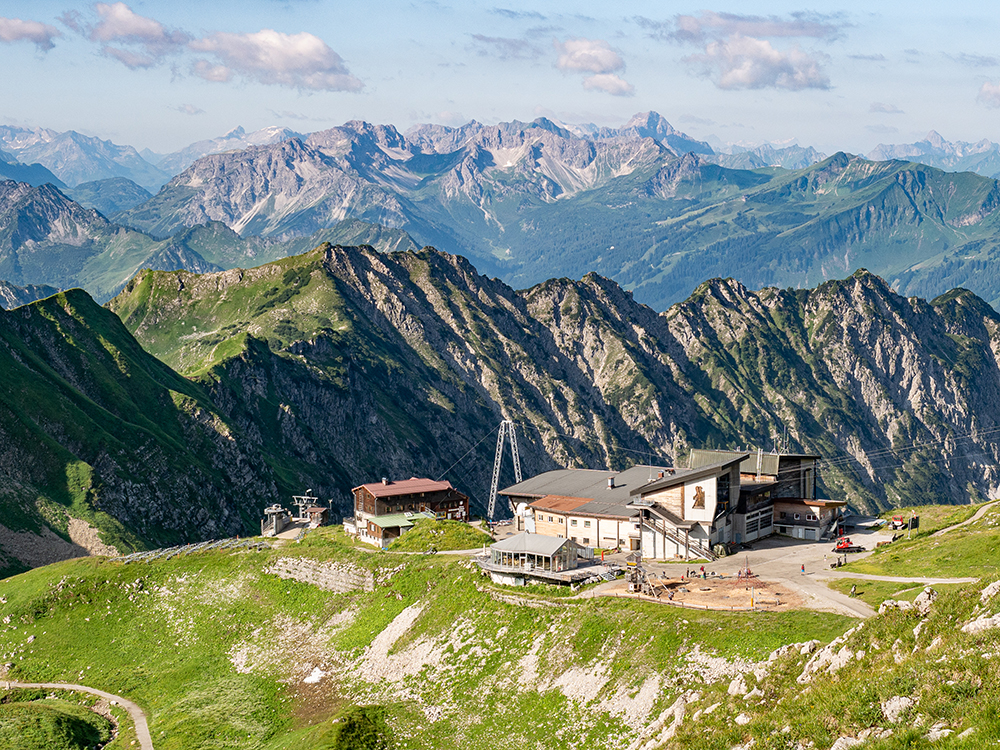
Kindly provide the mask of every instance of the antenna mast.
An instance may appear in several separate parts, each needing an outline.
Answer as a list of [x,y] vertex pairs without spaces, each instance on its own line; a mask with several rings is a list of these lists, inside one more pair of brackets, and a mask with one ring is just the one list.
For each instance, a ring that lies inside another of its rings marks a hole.
[[516,483],[522,482],[522,476],[514,424],[511,420],[503,420],[499,426],[497,445],[487,516],[490,521],[494,518],[498,488],[500,468],[502,460],[505,434],[509,435],[509,443],[510,443]]

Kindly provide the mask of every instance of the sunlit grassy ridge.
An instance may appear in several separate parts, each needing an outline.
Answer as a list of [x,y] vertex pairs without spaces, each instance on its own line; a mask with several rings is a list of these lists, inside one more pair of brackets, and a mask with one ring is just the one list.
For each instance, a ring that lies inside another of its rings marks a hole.
[[[692,613],[649,604],[610,599],[568,600],[539,593],[526,595],[531,607],[506,598],[511,591],[494,588],[464,561],[446,556],[407,556],[355,548],[335,542],[336,536],[320,532],[287,553],[320,562],[371,568],[380,582],[374,592],[332,593],[264,572],[278,552],[195,554],[158,563],[129,565],[93,560],[73,561],[35,570],[2,583],[3,613],[12,619],[0,628],[0,648],[14,664],[11,679],[78,682],[132,698],[147,710],[157,749],[325,747],[333,719],[347,716],[355,705],[378,704],[401,747],[468,748],[491,746],[495,732],[523,733],[537,741],[572,732],[601,747],[615,747],[619,734],[635,732],[608,710],[587,711],[558,688],[544,686],[568,668],[599,670],[611,690],[637,691],[651,675],[675,673],[679,655],[696,645],[728,658],[759,659],[781,644],[817,635],[829,640],[845,628],[845,618],[809,612],[763,615],[750,621],[728,613]],[[410,607],[420,612],[385,653],[372,645],[379,635]],[[533,652],[537,657],[538,683],[518,688],[519,662]],[[398,664],[427,648],[437,655],[410,670]],[[667,683],[654,705],[669,705],[677,690]],[[383,662],[397,665],[377,678],[364,671]],[[437,706],[443,714],[431,724],[423,710]],[[326,675],[316,683],[302,682],[317,667]]]
[[[813,654],[793,650],[763,666],[774,648],[816,639],[826,644],[858,622],[810,610],[745,613],[695,611],[628,599],[559,597],[545,585],[521,589],[494,586],[465,557],[396,554],[347,543],[341,530],[327,527],[280,551],[199,553],[143,565],[84,559],[39,569],[0,583],[3,598],[0,654],[13,664],[11,679],[79,682],[131,698],[146,708],[158,750],[205,748],[314,749],[340,747],[354,736],[361,747],[478,750],[516,742],[530,747],[575,745],[610,750],[648,741],[658,747],[726,750],[754,739],[755,747],[791,749],[804,742],[827,749],[840,737],[867,738],[869,748],[931,748],[927,733],[934,724],[953,731],[933,748],[978,748],[1000,738],[1000,629],[963,632],[963,624],[1000,612],[1000,596],[984,600],[979,593],[997,575],[986,572],[978,583],[942,586],[928,613],[891,610],[852,630],[830,653],[847,655],[839,669],[821,668],[806,683],[799,680]],[[266,572],[280,555],[321,569],[366,568],[375,576],[375,590],[335,593]],[[875,606],[886,597],[913,601],[923,586],[855,580],[861,597]],[[947,575],[928,553],[941,538],[922,536],[896,552],[922,562],[930,575]],[[989,541],[994,533],[989,515],[969,528],[965,543]],[[894,725],[882,707],[893,697],[914,701]],[[730,692],[730,681],[741,673],[750,696]],[[669,734],[679,704],[684,716]]]

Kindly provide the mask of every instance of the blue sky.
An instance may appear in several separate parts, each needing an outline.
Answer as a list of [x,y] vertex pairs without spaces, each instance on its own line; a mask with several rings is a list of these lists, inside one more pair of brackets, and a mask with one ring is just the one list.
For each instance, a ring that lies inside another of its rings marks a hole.
[[473,118],[486,123],[543,116],[563,121],[619,126],[634,113],[653,109],[692,137],[751,142],[797,140],[825,151],[867,152],[877,144],[913,142],[935,128],[948,140],[1000,140],[1000,9],[983,3],[848,3],[821,12],[792,3],[731,2],[714,4],[574,2],[485,3],[288,0],[230,0],[106,3],[0,1],[0,59],[3,124],[68,129],[164,153],[243,125],[248,131],[275,124],[308,133],[358,118],[405,128],[422,121],[456,125]]

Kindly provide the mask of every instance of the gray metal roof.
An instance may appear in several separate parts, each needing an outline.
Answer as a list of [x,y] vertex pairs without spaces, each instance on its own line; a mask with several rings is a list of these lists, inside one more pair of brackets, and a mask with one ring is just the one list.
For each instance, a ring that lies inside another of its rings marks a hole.
[[[718,463],[724,460],[744,456],[748,456],[740,463],[740,471],[744,474],[756,474],[758,470],[758,454],[754,452],[717,450],[711,449],[692,449],[689,458],[689,468],[698,469]],[[760,468],[760,474],[775,476],[779,474],[779,464],[782,459],[818,459],[819,456],[809,454],[771,453],[760,454],[761,463]]]
[[[507,496],[523,496],[539,498],[547,495],[586,498],[597,501],[628,501],[630,491],[651,481],[660,470],[669,470],[665,467],[635,466],[622,472],[582,469],[561,469],[543,473],[501,490],[499,494]],[[612,490],[607,487],[607,480],[612,477],[615,479],[615,486]]]
[[631,491],[633,496],[668,488],[691,480],[710,475],[715,472],[728,467],[746,457],[746,453],[737,453],[730,456],[723,456],[723,460],[708,464],[696,469],[676,469],[674,473],[663,478],[655,480]]
[[567,539],[523,532],[516,535],[492,544],[490,548],[508,552],[552,556],[566,544],[571,542]]

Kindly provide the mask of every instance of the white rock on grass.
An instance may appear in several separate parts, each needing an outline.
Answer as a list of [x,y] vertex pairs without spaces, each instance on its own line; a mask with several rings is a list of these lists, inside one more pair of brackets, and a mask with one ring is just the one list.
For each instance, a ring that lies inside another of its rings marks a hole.
[[1000,614],[989,616],[982,616],[974,620],[963,625],[961,629],[963,633],[973,634],[993,629],[1000,628]]
[[998,580],[989,585],[981,591],[981,603],[985,604],[994,596],[998,593],[1000,593],[1000,580]]
[[841,737],[831,746],[830,750],[846,750],[855,746],[862,744],[863,740],[851,737]]
[[968,737],[975,733],[976,729],[975,727],[970,727],[957,735],[957,739],[963,739]]
[[728,688],[727,693],[732,696],[741,695],[746,695],[748,691],[746,683],[742,675],[737,675],[731,682]]
[[903,714],[914,705],[914,700],[908,697],[894,696],[881,704],[882,713],[888,721],[894,724],[899,722]]
[[740,713],[734,720],[737,725],[743,726],[751,722],[751,717],[744,713]]
[[926,587],[916,598],[913,603],[918,612],[922,615],[927,615],[939,594],[931,587]]
[[924,737],[928,741],[933,742],[948,736],[953,733],[953,730],[948,728],[944,722],[936,722]]

